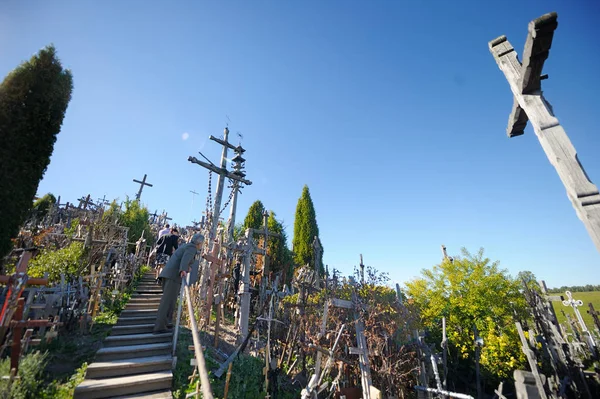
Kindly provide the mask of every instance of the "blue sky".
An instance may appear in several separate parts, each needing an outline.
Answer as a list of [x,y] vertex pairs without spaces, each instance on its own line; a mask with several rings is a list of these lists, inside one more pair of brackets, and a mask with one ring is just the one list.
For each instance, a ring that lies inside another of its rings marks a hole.
[[[221,149],[207,137],[221,135],[229,115],[232,138],[242,132],[248,177],[255,184],[242,190],[237,213],[243,218],[250,204],[258,198],[286,222],[291,241],[295,208],[304,183],[309,186],[317,214],[326,264],[349,273],[362,252],[366,263],[389,273],[393,281],[402,283],[441,260],[440,243],[455,255],[463,245],[473,252],[482,247],[513,274],[528,269],[551,285],[598,283],[600,256],[566,196],[565,190],[530,127],[524,136],[508,139],[505,130],[512,103],[510,88],[487,48],[488,41],[504,33],[521,54],[529,21],[547,12],[557,11],[559,23],[545,71],[551,77],[542,84],[546,95],[570,137],[592,181],[600,182],[598,118],[600,83],[598,3],[593,1],[506,1],[501,3],[448,1],[304,1],[154,2],[132,1],[59,1],[1,2],[0,11],[0,72],[2,76],[47,44],[54,43],[63,62],[74,74],[74,93],[39,193],[53,192],[69,202],[89,193],[95,198],[135,196],[138,186],[131,180],[146,175],[154,187],[145,189],[142,198],[151,211],[166,209],[180,225],[201,217],[206,199],[208,172],[186,160],[200,150],[217,163]],[[200,193],[193,208],[191,189]]]

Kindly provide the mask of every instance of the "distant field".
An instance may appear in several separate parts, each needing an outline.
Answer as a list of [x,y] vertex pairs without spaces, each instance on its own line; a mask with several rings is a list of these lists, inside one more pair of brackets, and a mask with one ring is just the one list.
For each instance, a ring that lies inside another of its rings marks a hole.
[[[572,295],[575,300],[582,300],[584,305],[578,308],[589,330],[594,330],[595,326],[594,321],[591,315],[587,313],[589,309],[588,303],[591,302],[596,311],[600,312],[600,291],[596,291],[592,292],[573,292]],[[557,301],[556,302],[552,302],[557,316],[558,321],[562,324],[566,322],[566,318],[562,314],[561,310],[570,315],[575,320],[577,320],[572,307],[564,306],[561,302]],[[561,295],[567,300],[565,293],[552,293],[551,295]]]

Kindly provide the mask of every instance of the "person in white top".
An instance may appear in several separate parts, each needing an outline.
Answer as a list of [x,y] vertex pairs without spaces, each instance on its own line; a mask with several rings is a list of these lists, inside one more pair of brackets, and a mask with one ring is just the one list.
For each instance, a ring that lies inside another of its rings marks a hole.
[[169,233],[170,231],[170,225],[168,224],[166,224],[164,229],[160,230],[158,234],[158,238],[162,237],[164,235]]

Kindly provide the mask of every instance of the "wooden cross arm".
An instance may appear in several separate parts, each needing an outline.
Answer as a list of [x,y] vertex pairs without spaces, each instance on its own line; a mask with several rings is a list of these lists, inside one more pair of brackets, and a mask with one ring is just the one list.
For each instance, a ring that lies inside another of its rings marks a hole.
[[61,326],[65,323],[61,322],[55,322],[48,320],[24,320],[18,321],[13,319],[10,323],[11,328],[12,327],[47,327],[56,325],[57,326]]
[[210,262],[215,264],[220,265],[222,264],[222,260],[210,254],[203,254],[202,257],[203,258]]
[[134,182],[145,185],[151,187],[153,187],[153,184],[147,183],[145,181],[141,181],[134,179],[133,180]]
[[521,89],[521,94],[529,94],[541,90],[541,83],[542,71],[544,63],[548,57],[553,37],[554,32],[558,25],[556,11],[545,15],[530,22],[528,29],[528,33],[523,54]]
[[194,163],[195,163],[220,175],[223,175],[233,180],[241,182],[247,185],[251,185],[252,182],[234,173],[227,171],[226,169],[215,166],[199,160],[197,158],[189,156],[188,161]]
[[[549,54],[554,32],[557,26],[557,13],[550,13],[530,22],[528,34],[523,55],[523,64],[521,64],[515,56],[516,67],[520,69],[520,76],[518,80],[518,88],[520,94],[530,94],[541,90],[541,80],[548,76],[542,76],[543,65]],[[513,101],[513,107],[510,115],[507,129],[507,133],[509,137],[519,136],[523,134],[528,121],[528,116],[515,97]],[[505,36],[501,36],[489,42],[489,48],[498,63],[500,58],[514,52],[514,48],[510,44]]]
[[[48,283],[48,279],[46,278],[29,278],[26,282],[26,286],[37,285],[47,285]],[[0,284],[8,284],[11,277],[11,276],[2,275],[1,277],[0,275]]]
[[222,145],[227,147],[232,150],[236,150],[237,147],[228,142],[225,141],[210,135],[209,139],[218,143]]

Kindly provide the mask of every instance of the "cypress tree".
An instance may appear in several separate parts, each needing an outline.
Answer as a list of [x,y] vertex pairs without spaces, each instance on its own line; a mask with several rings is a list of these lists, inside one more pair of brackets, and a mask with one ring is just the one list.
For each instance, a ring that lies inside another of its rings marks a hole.
[[[316,219],[316,214],[309,190],[308,186],[304,185],[301,196],[298,201],[295,215],[293,244],[294,260],[297,265],[301,266],[308,264],[314,268],[313,253],[313,249],[312,244],[315,236],[319,238],[319,231]],[[323,269],[322,262],[322,252],[321,255],[321,274]]]
[[265,212],[265,208],[263,204],[260,200],[256,200],[250,207],[247,215],[244,221],[243,226],[243,230],[242,234],[244,234],[247,228],[260,229],[263,225],[263,213]]
[[282,270],[292,262],[290,250],[287,246],[287,235],[282,222],[276,219],[276,214],[272,211],[270,211],[268,221],[268,228],[271,233],[279,234],[281,237],[273,237],[269,238],[268,247],[268,252],[270,259],[271,270],[276,271]]
[[0,86],[0,165],[0,257],[6,255],[12,248],[11,238],[17,235],[20,227],[32,206],[34,195],[50,161],[56,137],[60,130],[71,95],[73,86],[71,72],[64,69],[56,56],[56,52],[54,46],[48,46],[8,74]]

